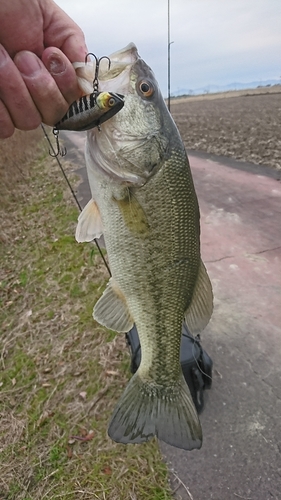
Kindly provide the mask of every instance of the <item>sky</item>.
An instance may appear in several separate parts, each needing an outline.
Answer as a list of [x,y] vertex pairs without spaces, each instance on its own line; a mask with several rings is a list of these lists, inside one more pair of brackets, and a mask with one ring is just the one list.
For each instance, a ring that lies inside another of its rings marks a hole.
[[236,82],[248,83],[254,81],[262,82],[272,78],[281,81],[281,0],[105,0],[56,0],[57,4],[83,29],[89,51],[99,56],[107,55],[124,47],[130,42],[135,42],[140,55],[153,70],[164,96],[167,96],[168,1],[170,2],[170,44],[171,93],[184,89],[193,90],[206,87],[211,84],[220,86]]

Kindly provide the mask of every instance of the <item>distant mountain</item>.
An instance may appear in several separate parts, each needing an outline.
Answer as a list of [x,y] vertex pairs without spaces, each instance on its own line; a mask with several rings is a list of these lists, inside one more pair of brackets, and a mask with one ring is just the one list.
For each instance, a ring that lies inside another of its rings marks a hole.
[[255,89],[253,88],[270,86],[280,84],[280,80],[274,80],[256,81],[244,83],[238,82],[232,82],[232,83],[220,86],[220,85],[209,84],[204,87],[196,89],[191,89],[183,88],[173,92],[171,94],[172,97],[176,97],[184,95],[197,95],[201,94],[222,92],[234,90]]

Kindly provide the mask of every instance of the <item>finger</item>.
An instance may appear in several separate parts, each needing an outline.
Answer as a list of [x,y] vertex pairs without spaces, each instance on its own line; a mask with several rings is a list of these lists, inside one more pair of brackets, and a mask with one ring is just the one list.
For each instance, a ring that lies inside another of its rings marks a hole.
[[49,5],[45,13],[46,18],[45,21],[44,40],[45,46],[55,46],[61,49],[71,62],[78,62],[84,61],[88,50],[85,43],[84,35],[80,27],[59,7],[53,2],[53,8]]
[[77,27],[77,31],[73,34],[67,38],[65,40],[60,49],[67,55],[71,62],[80,62],[85,61],[86,54],[89,52],[85,44],[84,36],[82,32],[79,27],[79,33],[78,30],[78,25]]
[[1,100],[0,103],[0,137],[1,139],[5,139],[12,136],[14,132],[15,128],[12,121],[10,116],[3,102]]
[[21,73],[23,79],[36,107],[40,113],[43,122],[49,125],[53,125],[62,118],[68,109],[69,105],[60,91],[55,81],[42,62],[35,54],[27,51],[17,53],[14,59],[15,64]]
[[[11,129],[11,125],[8,116],[16,128],[23,130],[29,130],[34,129],[41,123],[41,117],[28,91],[20,73],[12,60],[9,56],[4,48],[0,44],[0,99],[4,105],[0,108],[3,123]],[[5,135],[5,131],[2,131],[1,136]]]
[[42,60],[44,64],[52,76],[65,99],[69,104],[80,97],[81,92],[78,86],[78,82],[75,71],[72,65],[67,57],[58,49],[54,47],[50,47],[45,49],[42,55]]

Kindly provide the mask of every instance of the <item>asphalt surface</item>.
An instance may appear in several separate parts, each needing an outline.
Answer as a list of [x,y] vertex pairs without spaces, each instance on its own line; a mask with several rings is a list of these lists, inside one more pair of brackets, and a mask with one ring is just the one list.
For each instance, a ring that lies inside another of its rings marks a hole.
[[[212,389],[205,392],[205,408],[200,417],[204,439],[202,448],[198,451],[186,452],[161,443],[161,449],[170,469],[176,499],[190,500],[281,500],[281,184],[276,173],[268,168],[192,152],[189,157],[201,212],[202,255],[212,281],[215,299],[215,308],[211,322],[201,336],[203,345],[214,362]],[[78,189],[78,196],[84,206],[90,197],[83,162],[83,147],[81,135],[72,133],[64,137],[69,153],[68,159],[81,166],[79,172],[83,180]]]
[[231,160],[223,164],[221,159],[216,161],[189,155],[190,161],[201,211],[202,257],[207,266],[214,289],[215,307],[212,320],[202,335],[203,345],[213,360],[214,365],[212,389],[206,393],[206,407],[200,418],[202,424],[204,440],[201,451],[185,452],[162,444],[164,455],[184,484],[177,491],[178,498],[200,500],[228,500],[232,499],[271,500],[281,499],[281,264],[281,185],[270,170],[259,166],[257,174],[253,173],[253,166]]

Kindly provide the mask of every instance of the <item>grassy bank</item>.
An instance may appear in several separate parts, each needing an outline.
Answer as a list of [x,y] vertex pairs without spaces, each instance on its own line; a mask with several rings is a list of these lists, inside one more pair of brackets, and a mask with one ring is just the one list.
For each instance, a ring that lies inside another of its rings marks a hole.
[[[1,224],[0,239],[0,321],[1,328],[0,375],[0,450],[0,500],[14,500],[61,499],[160,500],[171,499],[166,468],[162,461],[156,442],[126,446],[114,444],[107,436],[107,424],[114,406],[129,378],[129,357],[123,336],[114,334],[95,323],[92,317],[93,305],[102,292],[108,278],[106,269],[94,246],[75,243],[74,235],[78,211],[55,161],[49,155],[40,131],[32,133],[18,133],[15,137],[0,143],[1,158],[0,169]],[[77,182],[72,173],[73,166],[64,161],[64,166],[73,183]]]

